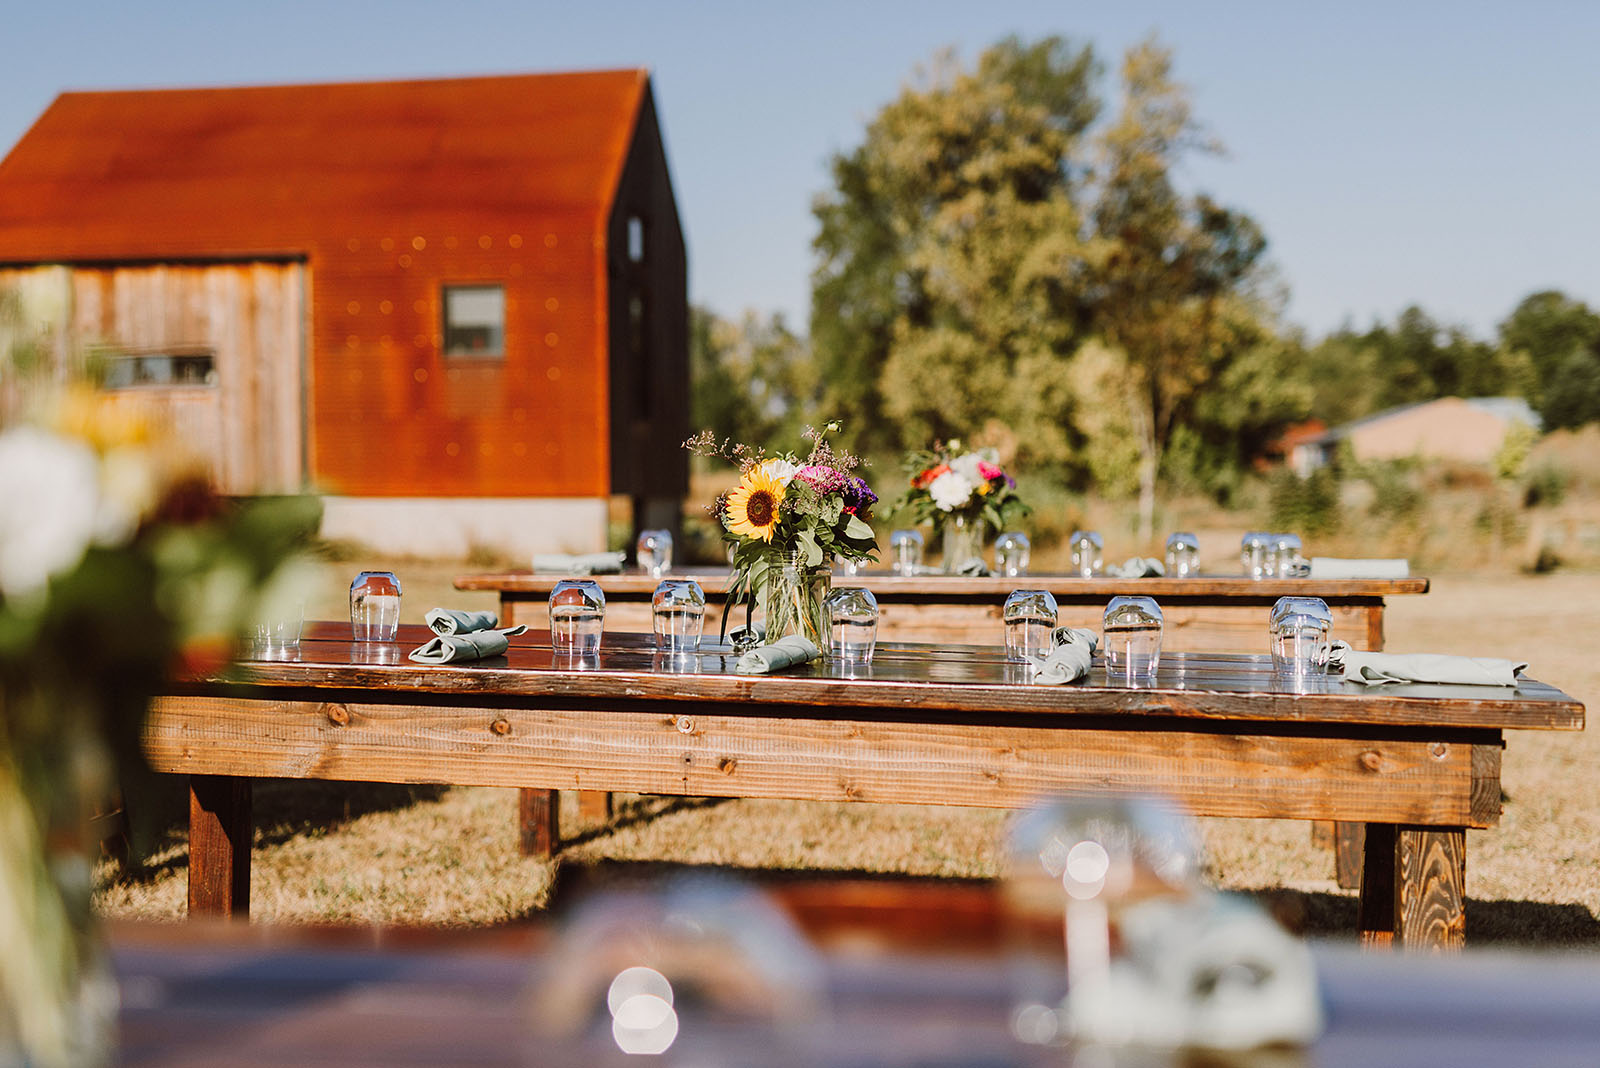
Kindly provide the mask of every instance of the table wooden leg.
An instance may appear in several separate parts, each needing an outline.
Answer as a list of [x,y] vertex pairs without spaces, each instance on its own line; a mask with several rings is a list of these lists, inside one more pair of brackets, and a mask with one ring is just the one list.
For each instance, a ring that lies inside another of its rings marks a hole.
[[252,784],[247,777],[192,775],[189,780],[190,809],[189,826],[188,908],[189,914],[248,918],[252,835]]
[[607,791],[582,790],[578,792],[579,818],[586,824],[600,823],[608,825],[613,815],[613,795]]
[[1369,824],[1366,828],[1358,921],[1361,943],[1370,947],[1400,946],[1407,949],[1458,950],[1464,946],[1465,829]]
[[1366,827],[1363,823],[1339,821],[1333,824],[1333,848],[1337,886],[1343,889],[1358,889],[1361,884],[1361,873],[1364,860]]
[[519,792],[519,842],[521,855],[527,856],[550,857],[558,849],[560,841],[559,824],[559,791],[542,789],[522,788]]

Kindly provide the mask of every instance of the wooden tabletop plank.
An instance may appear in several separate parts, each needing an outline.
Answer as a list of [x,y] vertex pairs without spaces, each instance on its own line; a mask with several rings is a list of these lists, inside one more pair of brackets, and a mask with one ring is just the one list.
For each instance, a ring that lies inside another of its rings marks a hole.
[[[1017,589],[1049,589],[1056,597],[1103,598],[1132,593],[1171,598],[1267,598],[1294,595],[1346,598],[1425,594],[1431,581],[1422,577],[1391,579],[1317,579],[1307,578],[1254,580],[1242,575],[1204,575],[1188,578],[1091,578],[1056,573],[1006,577],[979,577],[939,575],[901,576],[885,570],[871,570],[851,576],[834,575],[833,586],[864,586],[878,596],[915,599],[1002,598]],[[509,571],[458,576],[453,582],[457,589],[522,594],[547,594],[556,582],[576,576],[528,571]],[[642,571],[590,576],[610,595],[647,596],[661,580]],[[724,594],[730,573],[727,568],[693,567],[672,570],[668,577],[695,579],[708,594]]]
[[1006,661],[994,647],[920,647],[890,644],[867,666],[825,660],[769,676],[738,675],[732,650],[714,646],[688,657],[665,658],[654,652],[649,635],[608,633],[597,656],[580,663],[551,651],[546,633],[534,630],[517,637],[505,656],[448,665],[415,664],[404,656],[430,633],[420,626],[403,627],[398,642],[382,646],[386,659],[374,659],[377,643],[350,642],[348,623],[314,623],[290,659],[244,660],[219,675],[190,682],[200,688],[337,688],[402,691],[443,697],[493,694],[631,704],[710,700],[754,710],[778,705],[822,718],[839,709],[937,712],[970,716],[999,715],[1108,716],[1487,729],[1583,729],[1584,705],[1557,689],[1530,679],[1513,688],[1462,686],[1361,686],[1333,676],[1317,677],[1297,687],[1275,676],[1263,655],[1173,653],[1163,657],[1155,679],[1143,686],[1109,677],[1098,656],[1087,679],[1065,686],[1031,686],[1025,665]]

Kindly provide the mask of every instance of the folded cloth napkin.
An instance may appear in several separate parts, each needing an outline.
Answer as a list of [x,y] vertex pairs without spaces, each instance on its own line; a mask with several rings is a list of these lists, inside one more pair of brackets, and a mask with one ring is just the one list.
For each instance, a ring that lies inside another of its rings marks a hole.
[[1472,657],[1437,654],[1397,654],[1356,651],[1343,641],[1333,643],[1329,658],[1329,669],[1342,671],[1345,681],[1371,685],[1390,683],[1426,683],[1499,686],[1516,686],[1516,676],[1527,668],[1528,664],[1505,659]]
[[576,575],[621,573],[625,559],[625,553],[620,551],[583,554],[547,553],[535,553],[532,558],[532,567],[535,572],[558,573]]
[[761,621],[746,625],[742,624],[729,628],[726,635],[728,643],[736,649],[761,644],[765,639],[765,622]]
[[1163,562],[1153,557],[1144,558],[1132,557],[1120,565],[1114,564],[1106,566],[1105,571],[1108,576],[1124,578],[1159,577],[1165,575]]
[[1316,579],[1346,579],[1365,578],[1384,579],[1409,577],[1409,564],[1407,559],[1371,559],[1311,557],[1309,577]]
[[991,577],[995,574],[981,557],[971,557],[958,566],[956,574],[968,577]]
[[509,645],[508,637],[526,632],[526,626],[519,625],[511,628],[483,630],[452,634],[437,634],[425,644],[409,653],[408,658],[416,663],[439,664],[492,657],[505,653]]
[[735,671],[741,674],[766,674],[811,661],[822,655],[817,646],[808,639],[799,635],[791,634],[780,638],[775,642],[759,646],[741,655],[736,664]]
[[493,629],[497,627],[499,622],[497,613],[490,611],[469,611],[435,608],[428,611],[425,616],[426,623],[437,634],[446,635]]
[[1085,677],[1089,670],[1093,654],[1098,644],[1098,637],[1089,629],[1058,627],[1053,632],[1054,645],[1051,651],[1032,659],[1033,672],[1031,682],[1040,685],[1059,685]]

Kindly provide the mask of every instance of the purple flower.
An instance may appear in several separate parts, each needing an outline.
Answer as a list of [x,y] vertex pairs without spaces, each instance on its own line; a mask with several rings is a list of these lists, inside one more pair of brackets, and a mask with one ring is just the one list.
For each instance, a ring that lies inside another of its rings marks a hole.
[[879,499],[862,477],[847,477],[843,490],[845,499],[845,510],[853,514],[866,511]]

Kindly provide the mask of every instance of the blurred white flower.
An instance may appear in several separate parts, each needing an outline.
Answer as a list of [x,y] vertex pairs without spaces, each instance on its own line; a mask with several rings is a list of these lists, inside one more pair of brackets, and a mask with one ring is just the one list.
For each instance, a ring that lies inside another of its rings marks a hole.
[[957,471],[953,462],[950,470],[942,473],[929,484],[928,491],[937,507],[944,511],[950,511],[967,504],[978,485],[978,480],[967,476]]
[[0,593],[9,599],[41,590],[52,576],[76,565],[99,529],[101,502],[98,461],[95,452],[85,443],[30,426],[20,426],[0,434],[0,538]]
[[969,482],[974,489],[980,482],[984,481],[979,471],[980,455],[976,453],[969,453],[952,459],[949,463],[951,470]]

